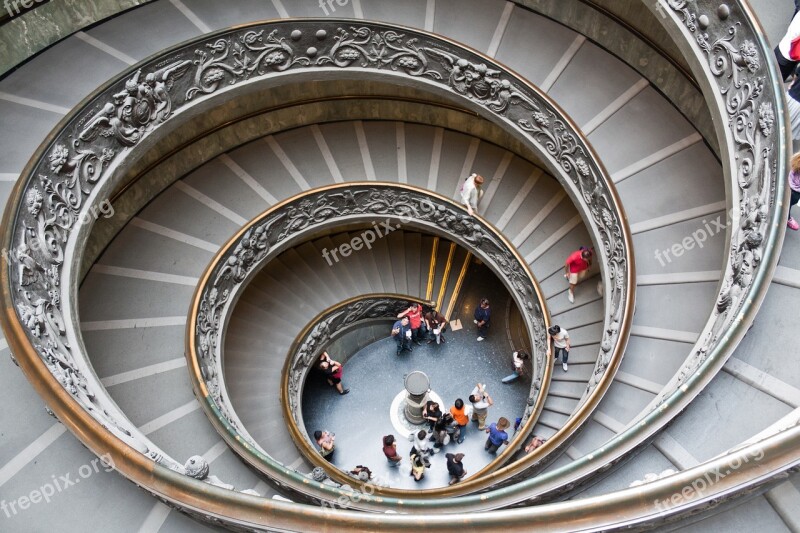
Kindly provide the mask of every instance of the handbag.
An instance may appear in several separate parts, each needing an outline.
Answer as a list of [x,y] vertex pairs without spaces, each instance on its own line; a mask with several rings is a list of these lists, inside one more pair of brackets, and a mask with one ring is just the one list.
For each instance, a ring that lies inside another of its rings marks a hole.
[[791,41],[789,51],[789,59],[793,61],[800,61],[800,35]]

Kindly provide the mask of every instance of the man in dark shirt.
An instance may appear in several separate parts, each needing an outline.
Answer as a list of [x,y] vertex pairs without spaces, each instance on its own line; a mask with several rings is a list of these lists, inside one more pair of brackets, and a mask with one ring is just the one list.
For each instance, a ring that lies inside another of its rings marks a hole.
[[453,454],[449,453],[445,456],[447,459],[447,469],[450,476],[450,480],[449,484],[452,485],[456,483],[463,478],[466,474],[462,461],[464,454],[462,453]]
[[491,311],[490,313],[489,300],[486,298],[481,298],[479,306],[475,309],[474,316],[474,322],[478,327],[478,334],[477,341],[482,341],[486,338],[490,321]]
[[394,337],[397,343],[397,355],[399,356],[403,350],[412,351],[411,340],[412,331],[409,324],[409,318],[406,316],[394,323],[391,335]]
[[388,461],[390,466],[398,466],[403,458],[397,453],[397,442],[394,435],[390,435],[392,434],[383,437],[383,452],[386,457]]

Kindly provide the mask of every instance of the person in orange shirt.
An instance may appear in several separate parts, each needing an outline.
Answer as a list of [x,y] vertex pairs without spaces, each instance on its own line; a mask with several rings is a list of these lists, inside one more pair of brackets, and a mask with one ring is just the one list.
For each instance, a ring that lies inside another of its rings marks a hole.
[[450,408],[450,412],[460,429],[460,435],[457,441],[458,445],[464,442],[466,428],[469,421],[469,417],[466,412],[466,408],[462,399],[457,398],[454,405]]

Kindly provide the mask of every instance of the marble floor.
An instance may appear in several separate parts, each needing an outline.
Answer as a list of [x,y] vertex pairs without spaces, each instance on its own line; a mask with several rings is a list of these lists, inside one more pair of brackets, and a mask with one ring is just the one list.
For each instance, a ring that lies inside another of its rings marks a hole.
[[[487,424],[504,416],[512,422],[522,413],[530,391],[530,376],[511,384],[502,384],[501,379],[510,373],[512,351],[505,327],[509,296],[500,282],[481,265],[473,265],[451,322],[460,319],[464,328],[446,333],[447,342],[443,345],[423,344],[397,357],[395,341],[388,337],[390,326],[387,326],[387,338],[368,346],[352,356],[344,366],[343,384],[352,392],[341,397],[318,375],[312,375],[307,382],[303,398],[303,414],[308,434],[312,435],[318,428],[336,433],[336,447],[333,463],[341,469],[349,470],[360,464],[370,467],[377,481],[395,488],[424,489],[445,486],[449,480],[445,464],[445,453],[465,453],[463,462],[469,476],[493,460],[493,456],[483,450],[487,435],[473,423],[468,426],[463,444],[450,443],[434,456],[423,480],[417,483],[410,475],[409,453],[413,444],[401,435],[391,419],[392,402],[404,389],[404,376],[412,371],[421,370],[429,376],[432,391],[441,396],[443,411],[449,409],[458,397],[466,402],[476,382],[484,383],[495,404],[490,409]],[[492,311],[492,325],[487,339],[477,343],[476,327],[472,322],[472,314],[479,298],[484,296],[490,299]],[[398,440],[398,449],[403,461],[399,467],[390,467],[382,453],[382,436],[392,433]],[[339,353],[330,355],[339,359]]]

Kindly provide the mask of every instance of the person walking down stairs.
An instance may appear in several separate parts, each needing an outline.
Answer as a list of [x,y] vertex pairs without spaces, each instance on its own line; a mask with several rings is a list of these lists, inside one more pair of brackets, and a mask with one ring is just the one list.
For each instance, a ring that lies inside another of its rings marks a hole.
[[570,303],[574,303],[574,289],[579,283],[585,279],[591,266],[593,255],[591,248],[581,247],[580,249],[570,254],[565,262],[565,271],[564,276],[569,282],[568,298]]
[[563,371],[568,372],[568,360],[570,348],[570,338],[567,330],[557,325],[553,325],[548,330],[549,338],[547,354],[548,358],[551,354],[555,355],[554,360],[556,364],[561,357]]

